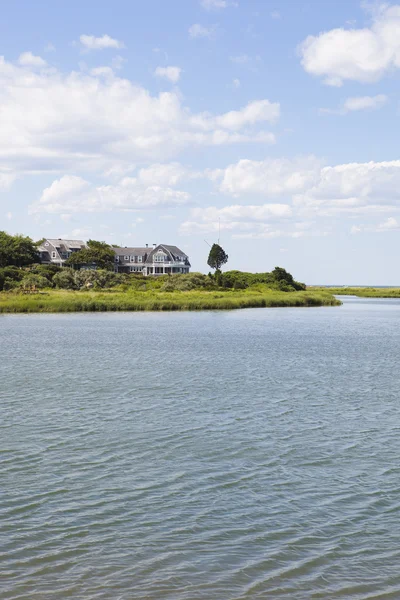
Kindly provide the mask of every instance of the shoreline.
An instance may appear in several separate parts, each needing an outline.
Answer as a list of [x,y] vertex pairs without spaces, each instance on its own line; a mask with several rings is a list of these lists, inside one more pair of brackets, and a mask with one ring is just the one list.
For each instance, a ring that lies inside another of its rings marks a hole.
[[400,298],[400,288],[390,287],[385,288],[367,287],[350,287],[352,286],[336,287],[310,286],[309,290],[315,292],[321,293],[322,292],[328,292],[334,295],[350,296],[350,295],[358,297],[375,298]]
[[280,292],[273,290],[268,290],[260,292],[244,291],[217,291],[159,292],[126,292],[110,290],[106,291],[81,291],[49,290],[30,295],[18,294],[11,292],[0,292],[0,314],[35,313],[101,312],[126,312],[147,311],[151,312],[172,311],[230,310],[251,308],[308,307],[329,306],[340,306],[341,302],[328,291],[313,291]]

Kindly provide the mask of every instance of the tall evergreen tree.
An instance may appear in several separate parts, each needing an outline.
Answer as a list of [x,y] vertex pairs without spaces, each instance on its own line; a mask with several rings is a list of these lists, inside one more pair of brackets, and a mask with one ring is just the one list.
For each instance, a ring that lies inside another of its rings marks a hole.
[[208,258],[207,264],[213,269],[219,271],[223,265],[227,263],[228,259],[228,255],[226,253],[220,245],[214,243],[210,251]]

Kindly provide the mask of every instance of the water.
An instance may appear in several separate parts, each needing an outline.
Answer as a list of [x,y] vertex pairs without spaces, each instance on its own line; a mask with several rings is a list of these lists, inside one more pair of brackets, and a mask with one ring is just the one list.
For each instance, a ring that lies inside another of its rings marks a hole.
[[206,600],[343,598],[347,599],[400,598],[400,367],[400,300],[347,299],[341,308],[261,309],[215,313],[28,315],[0,317],[0,599],[141,599]]

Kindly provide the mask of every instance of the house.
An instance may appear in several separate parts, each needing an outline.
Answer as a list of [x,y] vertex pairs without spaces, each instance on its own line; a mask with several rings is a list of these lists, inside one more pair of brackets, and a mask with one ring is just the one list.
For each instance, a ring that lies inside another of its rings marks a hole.
[[45,239],[38,248],[41,264],[53,264],[61,267],[64,266],[65,262],[71,255],[73,253],[87,247],[86,243],[80,240],[49,239]]
[[176,246],[162,244],[156,245],[155,243],[151,249],[147,243],[145,247],[126,248],[120,248],[114,247],[115,257],[115,272],[128,273],[140,273],[146,276],[154,276],[166,274],[188,273],[191,266],[187,255]]

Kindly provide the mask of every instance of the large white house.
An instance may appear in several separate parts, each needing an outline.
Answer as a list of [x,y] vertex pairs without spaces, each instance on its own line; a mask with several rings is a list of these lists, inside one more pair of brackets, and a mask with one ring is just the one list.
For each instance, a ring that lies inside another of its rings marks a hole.
[[122,247],[118,248],[114,247],[115,257],[115,271],[127,273],[141,273],[146,276],[156,276],[165,274],[188,273],[191,266],[187,255],[176,246],[161,244],[157,245],[153,243],[153,247],[146,246],[144,247]]
[[[191,266],[187,255],[176,246],[162,244],[158,245],[154,244],[150,248],[148,244],[144,247],[112,247],[115,253],[114,272],[129,273],[140,273],[146,276],[156,276],[165,274],[188,273]],[[75,252],[87,247],[86,243],[80,240],[50,239],[45,239],[38,249],[40,258],[42,264],[53,264],[61,267],[65,265],[65,261]]]

